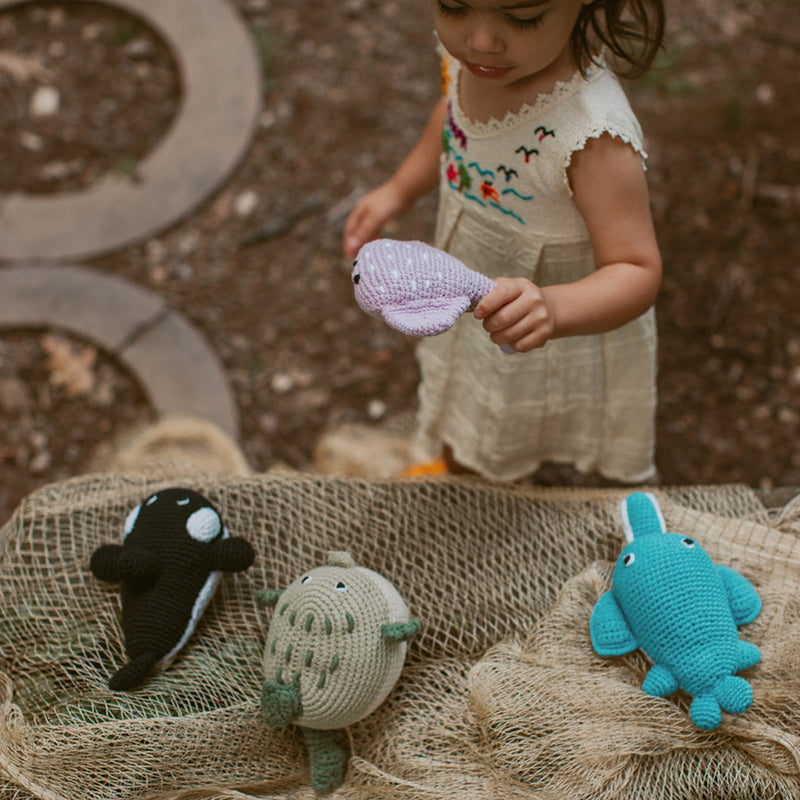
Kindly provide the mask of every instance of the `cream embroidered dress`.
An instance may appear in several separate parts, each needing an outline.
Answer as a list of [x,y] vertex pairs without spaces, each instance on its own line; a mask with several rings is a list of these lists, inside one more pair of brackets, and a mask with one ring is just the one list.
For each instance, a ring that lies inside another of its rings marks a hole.
[[[635,320],[607,334],[550,340],[543,348],[524,354],[505,355],[471,314],[463,314],[449,332],[420,341],[417,353],[422,377],[419,393],[419,429],[422,447],[432,454],[444,443],[451,447],[457,461],[490,479],[506,482],[530,474],[546,461],[572,464],[583,473],[595,470],[609,478],[638,483],[654,475],[654,428],[656,361],[655,312],[651,309]],[[614,74],[594,65],[585,79],[578,74],[529,106],[496,122],[474,123],[464,116],[458,102],[459,63],[445,55],[442,72],[450,106],[443,134],[442,170],[436,244],[472,268],[494,278],[524,276],[541,286],[577,280],[596,269],[586,225],[574,205],[565,171],[572,157],[591,138],[607,133],[620,138],[644,157],[641,129]]]

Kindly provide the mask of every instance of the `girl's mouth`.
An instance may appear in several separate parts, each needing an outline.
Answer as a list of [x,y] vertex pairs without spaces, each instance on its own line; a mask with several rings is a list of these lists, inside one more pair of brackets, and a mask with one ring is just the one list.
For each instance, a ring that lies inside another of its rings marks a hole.
[[508,67],[489,67],[470,62],[465,60],[464,64],[469,71],[478,77],[494,79],[501,78],[508,74],[512,68]]

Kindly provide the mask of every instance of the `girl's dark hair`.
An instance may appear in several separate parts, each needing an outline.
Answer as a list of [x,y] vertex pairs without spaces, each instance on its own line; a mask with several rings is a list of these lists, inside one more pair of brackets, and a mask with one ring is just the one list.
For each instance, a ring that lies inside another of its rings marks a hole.
[[615,72],[625,77],[637,77],[649,68],[661,46],[664,37],[665,15],[663,0],[594,0],[582,7],[571,38],[573,55],[582,73],[596,60],[599,50],[605,47],[612,57],[611,64]]

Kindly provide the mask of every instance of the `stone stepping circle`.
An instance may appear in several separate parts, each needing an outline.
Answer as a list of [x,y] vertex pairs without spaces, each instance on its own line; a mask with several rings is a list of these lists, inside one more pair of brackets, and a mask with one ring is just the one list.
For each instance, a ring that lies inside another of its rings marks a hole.
[[[50,195],[0,194],[0,262],[7,262],[0,270],[0,328],[59,327],[100,344],[136,374],[158,412],[200,416],[217,423],[227,434],[238,437],[237,411],[223,369],[199,332],[178,313],[168,310],[157,296],[128,282],[68,263],[93,258],[143,241],[180,220],[208,198],[232,172],[248,148],[262,107],[259,61],[248,28],[225,0],[100,0],[104,4],[133,15],[156,31],[171,50],[180,74],[182,97],[176,118],[163,140],[137,165],[137,181],[112,173],[84,190]],[[32,0],[0,0],[1,11]]]

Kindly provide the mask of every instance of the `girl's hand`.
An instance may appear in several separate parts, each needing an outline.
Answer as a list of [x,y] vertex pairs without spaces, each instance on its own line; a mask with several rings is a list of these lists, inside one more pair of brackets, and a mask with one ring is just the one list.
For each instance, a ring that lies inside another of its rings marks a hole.
[[542,346],[553,336],[555,329],[555,319],[543,290],[526,278],[501,278],[497,279],[495,288],[485,296],[474,311],[474,317],[483,320],[483,326],[495,344],[508,344],[519,352],[526,352]]
[[358,201],[345,223],[343,242],[345,254],[353,259],[364,244],[378,237],[385,224],[400,214],[405,208],[407,201],[391,179],[372,191]]

